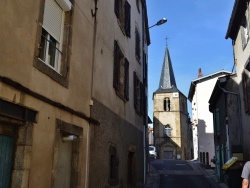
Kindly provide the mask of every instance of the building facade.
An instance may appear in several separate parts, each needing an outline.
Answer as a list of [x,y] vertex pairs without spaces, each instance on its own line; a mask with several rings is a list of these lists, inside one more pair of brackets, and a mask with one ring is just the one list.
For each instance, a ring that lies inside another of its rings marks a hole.
[[233,80],[236,78],[236,74],[229,75],[218,78],[210,98],[209,101],[209,109],[213,114],[214,133],[215,155],[215,161],[216,174],[219,179],[224,180],[228,179],[223,171],[223,165],[229,160],[233,157],[237,157],[238,161],[243,161],[242,131],[241,116],[241,111],[240,106],[241,106],[238,88],[238,84]]
[[0,187],[123,187],[135,187],[144,183],[146,166],[144,145],[147,128],[147,46],[150,42],[148,30],[146,5],[146,1],[113,1],[108,3],[103,1],[59,0],[39,0],[41,1],[16,2],[0,2],[0,11],[5,15],[0,18],[1,29],[0,62],[0,147],[2,151],[0,157],[1,178]]
[[227,32],[226,39],[230,38],[232,40],[234,56],[234,61],[236,69],[236,75],[235,81],[239,88],[239,92],[241,108],[241,114],[242,130],[243,136],[242,134],[243,154],[243,160],[246,161],[250,160],[250,146],[249,137],[250,129],[249,125],[250,119],[250,100],[249,96],[250,82],[250,62],[249,64],[250,50],[249,40],[250,34],[249,28],[250,20],[249,14],[250,8],[248,0],[244,1],[236,0],[234,5],[229,23]]
[[214,139],[213,115],[209,110],[209,100],[218,77],[230,74],[230,72],[224,71],[220,71],[209,75],[203,76],[201,70],[199,70],[199,77],[191,82],[188,97],[191,103],[192,107],[193,128],[194,152],[194,159],[198,159],[207,166],[214,166],[214,163],[211,162],[215,154]]
[[154,143],[157,150],[158,155],[157,157],[161,159],[191,159],[192,143],[192,137],[191,126],[189,125],[187,107],[187,99],[177,88],[169,52],[168,47],[166,47],[161,76],[159,84],[159,88],[155,91],[153,95],[154,107],[153,121],[154,135]]
[[17,2],[0,2],[0,10],[3,14],[0,19],[1,26],[1,36],[0,55],[1,59],[0,80],[0,114],[1,164],[1,183],[0,187],[86,187],[88,182],[89,128],[90,124],[98,124],[98,121],[90,117],[90,111],[89,102],[91,98],[90,88],[92,68],[91,64],[92,60],[91,52],[92,46],[93,26],[92,17],[89,11],[93,7],[93,2],[83,2],[79,5],[79,1],[42,0],[41,1]]
[[93,105],[91,107],[91,117],[99,120],[100,126],[91,125],[90,134],[90,142],[89,187],[108,187],[112,186],[117,187],[136,187],[144,184],[145,179],[146,159],[145,141],[147,131],[147,47],[150,43],[149,38],[147,19],[146,1],[121,0],[116,0],[109,3],[102,1],[97,1],[96,6],[97,13],[94,18],[95,19],[94,34],[95,41],[94,56],[93,84],[91,89]]

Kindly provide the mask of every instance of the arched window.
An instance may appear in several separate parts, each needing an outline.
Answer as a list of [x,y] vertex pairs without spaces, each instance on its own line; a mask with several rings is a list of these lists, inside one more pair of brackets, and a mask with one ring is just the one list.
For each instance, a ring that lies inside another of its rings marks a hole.
[[172,135],[172,129],[170,125],[168,124],[164,126],[166,136],[171,137]]
[[164,97],[164,111],[170,111],[170,100],[167,96],[165,99]]

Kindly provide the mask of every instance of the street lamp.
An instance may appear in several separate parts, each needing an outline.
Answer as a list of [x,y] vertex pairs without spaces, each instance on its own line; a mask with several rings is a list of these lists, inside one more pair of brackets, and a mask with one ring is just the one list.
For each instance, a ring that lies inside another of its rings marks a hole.
[[155,24],[149,27],[149,29],[155,26],[158,26],[163,24],[167,22],[167,19],[165,18],[163,18],[160,20]]

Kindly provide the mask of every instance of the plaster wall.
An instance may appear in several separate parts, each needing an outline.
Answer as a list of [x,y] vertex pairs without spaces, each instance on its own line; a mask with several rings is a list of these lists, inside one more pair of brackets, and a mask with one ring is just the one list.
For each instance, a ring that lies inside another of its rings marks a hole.
[[[53,106],[47,105],[43,102],[37,99],[24,94],[21,92],[0,82],[0,91],[2,98],[2,93],[7,101],[14,102],[13,100],[14,96],[20,96],[21,99],[23,99],[22,105],[32,109],[38,112],[37,118],[37,122],[33,126],[33,137],[31,153],[31,158],[27,159],[29,169],[30,169],[29,173],[28,182],[29,186],[38,188],[51,187],[52,183],[52,178],[55,174],[52,170],[53,163],[57,163],[53,159],[61,156],[55,156],[54,149],[54,145],[56,138],[56,119],[60,119],[71,124],[77,125],[83,129],[83,133],[82,137],[83,143],[80,149],[81,153],[79,167],[80,172],[81,170],[81,176],[79,184],[84,187],[88,183],[86,178],[88,173],[87,166],[88,130],[89,126],[88,122],[80,118]],[[19,151],[17,149],[17,156]],[[18,100],[15,101],[18,103]]]
[[17,1],[10,2],[2,1],[0,3],[0,10],[4,16],[0,17],[0,25],[3,25],[0,29],[1,37],[0,55],[1,59],[1,64],[0,75],[6,77],[10,78],[33,91],[51,99],[89,115],[90,86],[91,80],[91,67],[92,37],[93,29],[92,22],[92,18],[89,12],[92,7],[93,2],[83,2],[75,1],[72,29],[72,38],[71,55],[69,73],[69,86],[66,88],[59,84],[48,76],[41,72],[33,66],[34,56],[35,50],[38,46],[35,46],[37,34],[37,29],[40,24],[38,20],[40,8],[43,4],[42,1],[31,1],[29,0],[24,3]]
[[[215,153],[214,145],[213,126],[213,116],[211,112],[209,112],[209,104],[208,102],[209,100],[215,84],[217,80],[217,77],[211,77],[210,79],[196,83],[195,94],[194,92],[192,103],[192,112],[193,120],[195,124],[194,126],[197,126],[197,131],[196,128],[193,130],[194,148],[199,148],[195,150],[194,151],[194,155],[195,157],[199,157],[199,153],[202,152],[208,152],[209,154],[209,158],[213,158],[213,157]],[[212,164],[209,159],[210,166]],[[198,141],[198,147],[197,145],[197,139]]]
[[[120,116],[120,117],[125,119],[132,124],[142,131],[143,131],[143,127],[141,127],[141,118],[136,112],[135,114],[133,99],[134,101],[133,86],[133,73],[135,70],[138,75],[141,82],[143,81],[143,60],[142,62],[143,53],[142,55],[143,50],[141,48],[141,57],[140,61],[137,60],[135,54],[135,28],[137,28],[140,34],[141,39],[143,34],[142,23],[142,8],[140,2],[140,14],[137,9],[136,1],[129,0],[128,2],[131,6],[131,37],[126,37],[121,28],[118,20],[115,14],[114,9],[114,3],[107,3],[104,1],[98,1],[97,28],[97,34],[95,50],[94,76],[93,95],[94,98],[106,106]],[[113,86],[113,70],[114,58],[113,54],[114,50],[114,40],[118,40],[119,45],[124,55],[129,62],[129,101],[125,102],[117,95]],[[147,46],[145,41],[141,41],[141,46],[144,46],[145,51],[143,52],[147,53]]]
[[250,144],[249,140],[250,130],[249,124],[250,120],[250,116],[245,113],[244,104],[244,98],[242,88],[242,73],[244,69],[247,64],[249,57],[250,53],[250,49],[249,40],[245,48],[243,48],[241,38],[241,30],[239,30],[237,37],[233,46],[234,51],[235,55],[235,60],[236,72],[237,76],[235,80],[239,87],[239,90],[241,102],[242,125],[243,139],[244,161],[245,160],[249,160],[250,158]]

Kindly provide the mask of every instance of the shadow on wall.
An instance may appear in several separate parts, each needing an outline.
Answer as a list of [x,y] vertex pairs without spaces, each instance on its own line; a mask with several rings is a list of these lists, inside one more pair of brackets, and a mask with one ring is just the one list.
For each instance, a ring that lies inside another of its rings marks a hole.
[[[215,152],[214,141],[213,124],[209,125],[207,125],[205,121],[201,119],[198,120],[197,128],[198,134],[197,132],[198,142],[198,156],[201,163],[207,166],[209,166],[211,165],[211,161],[215,155],[214,150]],[[208,131],[209,130],[212,132],[208,133]],[[208,126],[212,126],[213,127],[208,127]]]

